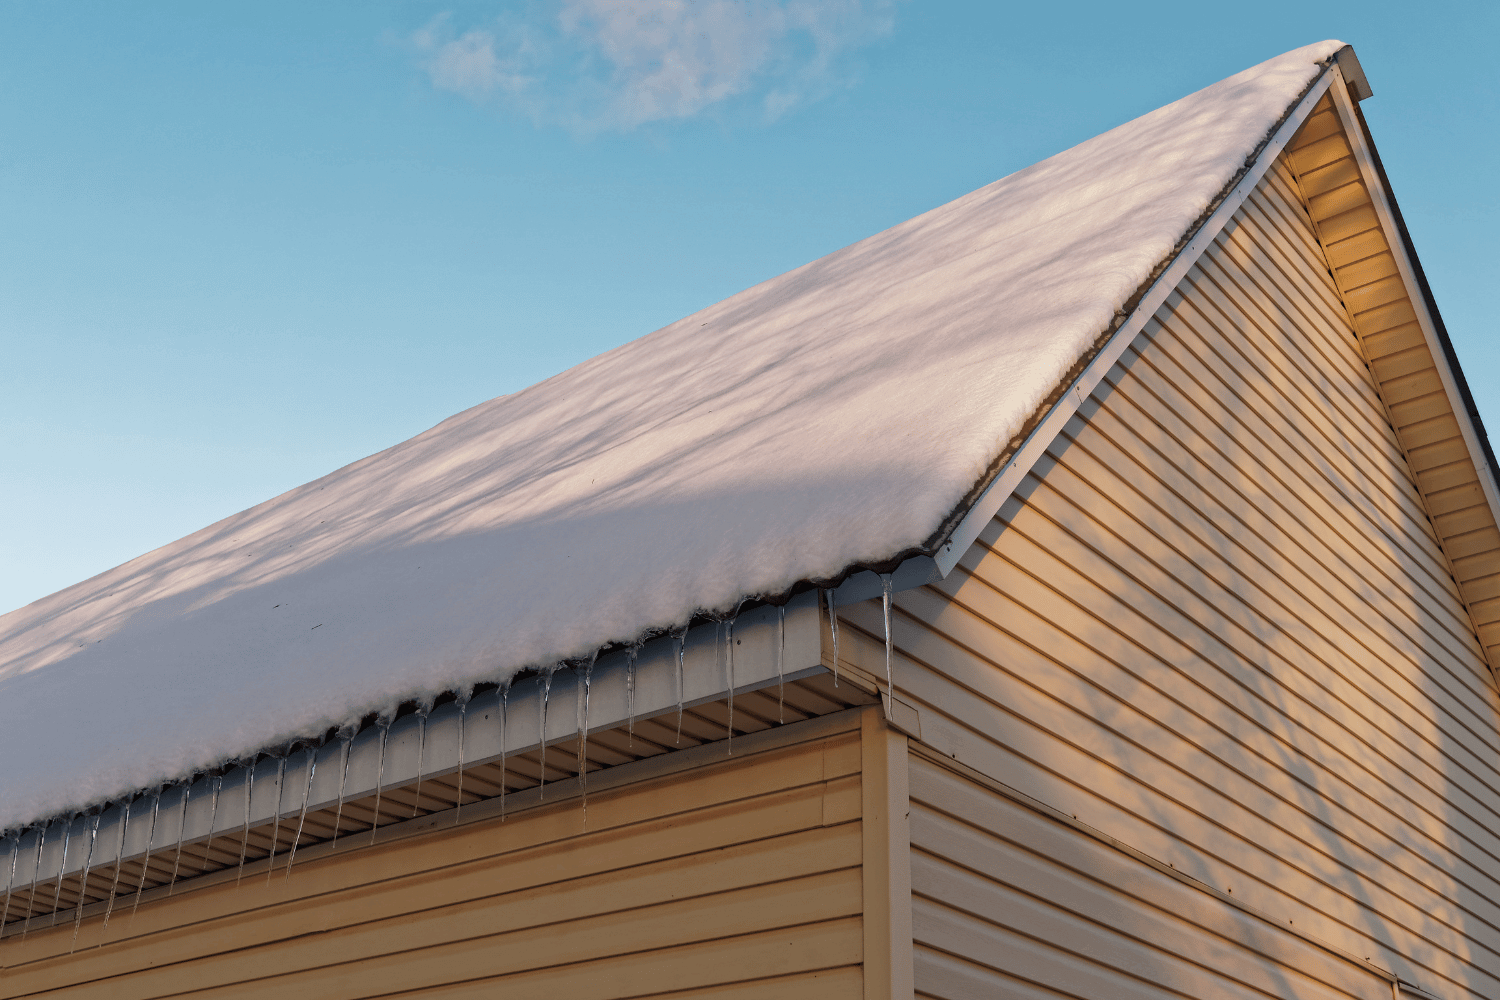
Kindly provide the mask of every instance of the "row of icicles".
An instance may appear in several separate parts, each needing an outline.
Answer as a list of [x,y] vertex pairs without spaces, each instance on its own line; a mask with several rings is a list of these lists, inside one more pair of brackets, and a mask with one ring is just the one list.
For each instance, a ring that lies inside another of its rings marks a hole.
[[[298,739],[275,749],[231,761],[212,775],[206,856],[215,838],[219,798],[225,774],[235,767],[249,766],[236,883],[243,879],[252,820],[255,770],[269,759],[277,760],[276,795],[270,853],[267,863],[267,885],[271,882],[280,828],[286,762],[295,752],[313,749],[284,873],[288,879],[301,839],[320,748],[331,740],[339,740],[341,775],[331,842],[338,841],[352,740],[365,727],[350,723],[321,740]],[[57,923],[74,825],[80,816],[89,820],[78,904],[75,908],[72,947],[76,947],[90,871],[94,865],[102,816],[109,804],[16,831],[0,840],[9,843],[6,886],[0,908],[0,930],[8,923],[23,837],[33,829],[38,831],[34,872],[39,872],[49,830],[61,823],[63,841],[48,928]],[[589,730],[589,695],[597,651],[582,661],[556,663],[539,670],[540,797],[545,798],[546,727],[553,676],[567,666],[581,673],[582,686],[576,762],[585,824],[587,805],[587,741]],[[177,783],[183,786],[177,840],[167,895],[174,890],[181,864],[185,821],[194,778],[164,784],[144,794],[153,796],[145,851],[131,909],[132,917],[144,892],[162,796]],[[379,730],[374,822],[369,834],[372,845],[379,830],[387,737],[398,711],[391,709],[377,715],[373,723]],[[102,932],[107,930],[117,897],[133,798],[124,801],[114,853],[113,880],[107,895]],[[727,650],[728,714],[726,738],[728,753],[732,753],[734,706],[734,628],[739,610],[723,620]],[[455,697],[459,715],[456,824],[461,816],[466,715],[476,689],[471,688]],[[885,666],[888,694],[893,698],[891,621],[892,583],[890,574],[881,574],[885,634]],[[677,741],[681,742],[685,651],[688,625],[668,634],[676,643]],[[626,683],[629,739],[633,746],[635,722],[635,666],[645,637],[627,648]],[[415,708],[419,718],[414,817],[419,813],[426,720],[435,703],[431,699]],[[785,606],[778,607],[777,677],[779,722],[784,723],[784,688]],[[505,735],[511,679],[497,686],[501,771],[505,763]],[[833,589],[820,591],[827,607],[832,642],[834,684],[838,683],[838,632]],[[31,902],[20,935],[25,939],[33,920]],[[500,815],[504,819],[506,783],[500,782]]]

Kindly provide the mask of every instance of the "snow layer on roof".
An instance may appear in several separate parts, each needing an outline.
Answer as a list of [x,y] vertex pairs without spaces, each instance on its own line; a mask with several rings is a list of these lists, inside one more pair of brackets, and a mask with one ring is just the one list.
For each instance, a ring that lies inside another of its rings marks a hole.
[[798,580],[833,577],[854,563],[882,561],[927,539],[1297,99],[1341,43],[1329,41],[1284,54],[909,221],[758,286],[526,390],[473,407],[412,439],[0,618],[0,829],[129,792],[402,700],[556,661],[684,621],[697,609],[732,609],[744,595],[780,593]]

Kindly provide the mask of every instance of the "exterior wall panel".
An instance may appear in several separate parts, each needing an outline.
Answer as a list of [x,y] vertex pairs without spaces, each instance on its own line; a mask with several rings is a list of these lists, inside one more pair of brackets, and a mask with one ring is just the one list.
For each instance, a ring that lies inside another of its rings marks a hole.
[[1180,996],[1230,998],[1291,997],[1322,1000],[1353,997],[1382,1000],[1391,996],[1388,980],[1226,904],[1058,819],[984,787],[916,755],[911,762],[914,917],[919,997],[995,997],[1160,998]]
[[[1389,417],[1390,382],[1377,385],[1292,171],[1279,162],[946,580],[895,596],[896,695],[919,708],[922,741],[1246,905],[1269,927],[1284,927],[1443,997],[1500,996],[1500,740],[1492,679],[1444,545],[1452,535],[1428,519],[1428,489]],[[912,832],[918,992],[968,996],[1007,967],[990,959],[1006,934],[991,927],[933,957],[974,916],[935,911],[929,876],[976,866],[966,853],[919,861],[939,820],[920,800],[914,771]],[[840,638],[845,670],[884,681],[883,621],[875,604],[845,608]],[[1233,995],[1230,989],[1176,986],[1177,967],[1154,938],[1117,960],[1146,982],[1195,995]],[[982,967],[970,987],[937,990],[932,977]],[[1077,996],[1105,994],[1058,978],[1052,988]],[[1177,925],[1140,917],[1165,935],[1190,933]],[[1271,995],[1322,995],[1310,984]],[[1333,131],[1310,145],[1343,143]],[[1434,445],[1450,438],[1434,423]]]

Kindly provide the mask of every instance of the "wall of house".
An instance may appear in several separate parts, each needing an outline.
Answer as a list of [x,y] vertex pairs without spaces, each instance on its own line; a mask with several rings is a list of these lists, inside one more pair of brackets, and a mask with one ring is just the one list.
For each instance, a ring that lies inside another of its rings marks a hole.
[[995,791],[922,755],[912,756],[910,778],[915,978],[922,997],[1081,997],[1138,1000],[1184,996],[1237,1000],[1263,997],[1391,1000],[1391,983],[1353,960],[1336,955],[1208,893],[1055,815]]
[[[1282,925],[1446,998],[1500,996],[1500,740],[1494,683],[1291,174],[1280,162],[945,581],[896,594],[893,633],[898,697],[915,705],[922,742],[1134,848]],[[1119,896],[1105,919],[1059,895],[1074,876],[1043,842],[1004,844],[983,830],[1020,820],[1002,803],[971,802],[920,767],[911,776],[918,993],[966,996],[956,963],[993,975],[1029,953],[999,948],[1018,931],[1044,937],[1043,911],[1092,933],[1136,936],[1115,967],[1139,983],[1168,983],[1192,957],[1152,939],[1197,934],[1160,907],[1139,919]],[[840,651],[845,670],[884,679],[883,621],[876,601],[843,609]],[[1034,932],[994,908],[1020,891],[1040,893]],[[1002,873],[1022,864],[1049,867],[1052,888],[1024,890]],[[1031,977],[1076,996],[1122,996],[1103,987],[1065,986],[1060,965]],[[1303,986],[1274,996],[1324,995]]]
[[300,857],[289,878],[252,869],[238,885],[229,871],[215,883],[114,912],[105,940],[99,916],[85,920],[75,944],[71,923],[0,942],[0,997],[61,995],[131,1000],[177,995],[357,997],[414,991],[439,997],[554,996],[574,999],[653,996],[862,996],[864,940],[861,711],[857,709],[736,739],[732,754],[714,744],[593,774],[586,810],[575,793],[552,789],[567,800],[527,808],[520,792],[502,821],[491,802],[465,808],[463,825],[446,826],[444,813],[422,818],[406,832],[388,829],[389,842]]

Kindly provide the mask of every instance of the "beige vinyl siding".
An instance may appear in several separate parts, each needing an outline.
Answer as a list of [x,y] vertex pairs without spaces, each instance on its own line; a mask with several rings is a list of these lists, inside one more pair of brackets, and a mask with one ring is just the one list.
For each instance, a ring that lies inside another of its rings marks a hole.
[[1072,997],[1093,1000],[1138,1000],[1183,996],[1234,1000],[1264,997],[1389,1000],[1390,983],[1359,963],[1316,946],[1078,828],[914,754],[910,763],[913,909],[917,995],[927,997]]
[[[947,580],[896,596],[897,695],[918,707],[923,741],[1300,931],[1445,997],[1500,996],[1500,748],[1491,675],[1289,170],[1278,163]],[[884,679],[881,614],[875,603],[847,608],[840,637],[845,669]]]
[[585,813],[577,797],[524,811],[300,861],[289,877],[252,872],[238,886],[226,871],[220,883],[115,912],[102,948],[99,917],[86,919],[73,952],[71,924],[7,941],[0,996],[139,999],[181,995],[363,997],[416,991],[433,997],[564,996],[571,1000],[664,995],[857,997],[862,995],[862,750],[858,710],[775,733],[785,745],[757,750],[754,736],[730,758],[590,794]]

